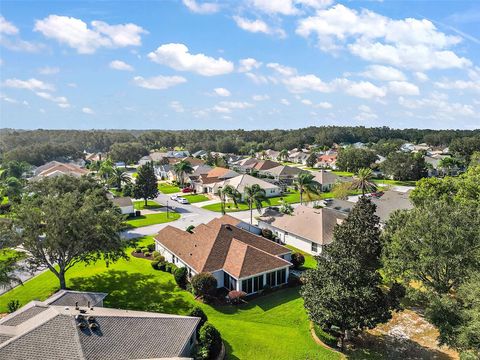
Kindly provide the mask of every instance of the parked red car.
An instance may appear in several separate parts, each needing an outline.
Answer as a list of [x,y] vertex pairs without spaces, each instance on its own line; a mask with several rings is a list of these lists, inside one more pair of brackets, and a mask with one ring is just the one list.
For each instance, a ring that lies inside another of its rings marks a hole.
[[191,188],[183,188],[182,191],[182,193],[189,193],[193,191]]

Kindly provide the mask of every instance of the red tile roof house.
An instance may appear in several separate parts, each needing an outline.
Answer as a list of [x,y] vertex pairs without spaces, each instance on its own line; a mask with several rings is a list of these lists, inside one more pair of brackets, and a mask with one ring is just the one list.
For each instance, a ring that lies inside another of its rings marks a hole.
[[240,174],[232,170],[225,168],[219,167],[215,167],[206,174],[200,174],[199,178],[192,183],[192,187],[196,190],[197,193],[214,193],[215,184],[222,181],[232,178]]
[[198,225],[192,233],[187,232],[171,226],[162,229],[155,237],[156,249],[169,261],[180,267],[187,267],[189,276],[204,272],[209,272],[215,277],[219,288],[242,291],[248,294],[252,294],[261,290],[266,286],[275,287],[287,283],[289,272],[291,253],[290,249],[265,238],[258,236],[240,228],[241,221],[230,216],[225,215],[206,224]]
[[317,163],[315,166],[315,167],[324,168],[330,168],[335,170],[336,168],[337,155],[335,154],[331,155],[322,155],[318,157]]

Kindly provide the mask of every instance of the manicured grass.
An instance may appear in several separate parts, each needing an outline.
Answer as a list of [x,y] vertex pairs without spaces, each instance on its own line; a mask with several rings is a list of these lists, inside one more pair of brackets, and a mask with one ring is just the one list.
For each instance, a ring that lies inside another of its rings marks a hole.
[[132,173],[131,177],[132,175],[132,178],[136,179],[138,177],[138,173],[137,172],[133,172],[135,173]]
[[192,194],[190,195],[183,195],[181,196],[185,198],[191,203],[196,203],[206,201],[210,199],[206,196],[202,194]]
[[0,261],[4,261],[9,260],[14,258],[17,260],[21,260],[25,258],[26,256],[26,254],[24,252],[15,250],[16,249],[12,249],[6,248],[8,249],[4,249],[0,250]]
[[[286,202],[291,204],[300,202],[300,195],[298,191],[294,191],[292,190],[283,196],[270,198],[270,204],[264,202],[263,207],[273,206],[277,206],[281,204],[282,200],[286,201]],[[233,212],[247,210],[249,209],[247,203],[238,203],[238,208],[232,203],[227,203],[226,212]],[[318,196],[313,194],[311,200],[304,193],[303,201],[306,202],[329,198],[333,197],[332,192],[325,192],[327,193],[322,193]],[[221,212],[221,203],[217,203],[204,206],[202,208],[212,211]]]
[[159,191],[163,193],[164,194],[168,194],[180,192],[182,190],[177,186],[166,183],[159,183],[158,186]]
[[169,222],[176,220],[180,218],[180,214],[170,211],[167,219],[167,213],[165,212],[156,213],[143,215],[127,220],[126,223],[130,228],[137,228],[157,224]]
[[117,190],[119,189],[114,188],[110,188],[109,191],[116,197],[121,197],[123,196],[122,191]]
[[332,173],[337,174],[335,175],[346,177],[350,177],[354,176],[354,173],[345,171],[332,171]]
[[7,196],[4,196],[1,201],[0,203],[1,205],[6,204],[7,204],[9,200]]
[[300,253],[304,255],[305,261],[304,265],[302,267],[303,270],[309,269],[313,269],[317,267],[317,263],[315,259],[312,255],[301,250],[295,247],[288,245],[284,245],[288,248],[294,252],[296,252]]
[[[102,261],[91,265],[78,264],[67,272],[67,286],[72,289],[83,291],[96,291],[109,293],[104,302],[105,307],[162,312],[177,314],[186,314],[192,306],[197,305],[203,308],[209,320],[221,333],[225,343],[228,359],[274,359],[283,360],[326,359],[340,359],[339,355],[316,344],[310,336],[308,319],[301,299],[296,288],[289,288],[272,292],[238,307],[230,306],[214,307],[195,301],[192,295],[176,286],[172,275],[152,269],[148,260],[130,257],[129,261],[121,260],[106,267]],[[44,300],[58,289],[58,281],[51,271],[47,271],[0,297],[0,312],[5,312],[9,300],[18,299],[22,305],[34,299]],[[152,242],[151,236],[141,240],[144,245]]]
[[372,182],[379,183],[381,183],[389,185],[408,186],[414,186],[416,185],[416,181],[402,181],[387,179],[373,179]]
[[163,205],[160,204],[155,201],[151,200],[147,200],[147,205],[146,207],[143,200],[136,200],[138,201],[134,201],[134,206],[135,210],[153,209],[157,209],[162,207]]

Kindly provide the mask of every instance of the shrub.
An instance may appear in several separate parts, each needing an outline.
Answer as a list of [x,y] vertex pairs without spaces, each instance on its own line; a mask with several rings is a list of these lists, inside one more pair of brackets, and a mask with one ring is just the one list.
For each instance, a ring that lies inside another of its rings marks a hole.
[[141,253],[142,252],[142,248],[136,248],[135,251],[135,253]]
[[199,339],[200,347],[199,355],[201,359],[206,360],[215,359],[221,351],[222,347],[222,339],[220,334],[214,326],[207,322],[203,326],[200,331]]
[[200,273],[196,275],[191,278],[191,284],[193,289],[194,295],[199,296],[207,297],[213,295],[213,294],[217,287],[217,281],[215,277],[210,273]]
[[187,232],[192,233],[193,233],[193,231],[195,228],[195,226],[191,225],[187,227],[186,230]]
[[150,257],[151,255],[151,253],[147,251],[147,252],[144,253],[145,258],[146,257]]
[[160,255],[161,254],[157,251],[153,251],[152,253],[152,257],[155,258],[159,257]]
[[8,313],[12,313],[19,309],[20,307],[20,305],[19,300],[13,299],[14,300],[10,300],[7,304]]
[[142,253],[143,253],[146,254],[144,253],[149,252],[149,249],[147,247],[145,247],[141,249]]
[[292,263],[294,268],[297,269],[301,267],[304,263],[305,262],[305,258],[303,254],[296,252],[298,253],[293,253],[291,256],[291,263]]
[[167,263],[165,262],[159,262],[157,265],[157,270],[164,271],[164,272],[166,271],[166,267]]
[[333,335],[322,329],[319,325],[315,324],[314,325],[314,331],[318,338],[326,344],[332,347],[337,347],[337,337]]
[[293,287],[300,286],[302,283],[299,277],[296,276],[292,274],[289,274],[287,281],[287,285],[290,287]]
[[158,266],[160,262],[157,260],[153,260],[151,263],[152,268],[156,270],[158,270]]
[[247,295],[246,293],[242,291],[232,290],[227,294],[227,298],[230,303],[233,304],[238,304],[242,302]]
[[155,249],[155,243],[150,243],[152,244],[148,244],[147,247],[150,252],[154,251]]
[[196,306],[192,308],[193,309],[189,312],[188,316],[196,317],[200,318],[200,321],[197,328],[197,336],[199,335],[199,331],[208,320],[208,318],[204,311],[200,308],[201,307]]
[[171,263],[169,265],[170,272],[169,270],[170,273],[174,274],[174,273],[178,268],[175,264]]
[[268,239],[272,239],[273,235],[272,231],[268,229],[264,228],[263,230],[262,228],[262,236]]
[[[11,209],[11,205],[10,203],[6,203],[4,204],[0,204],[0,214],[4,214],[8,213]],[[0,200],[1,202],[1,197]]]
[[161,255],[156,256],[154,255],[153,254],[154,260],[156,260],[160,262],[165,262],[165,257]]
[[173,272],[174,278],[177,284],[180,288],[185,289],[188,282],[187,275],[188,273],[187,268],[183,267],[182,267],[175,269]]

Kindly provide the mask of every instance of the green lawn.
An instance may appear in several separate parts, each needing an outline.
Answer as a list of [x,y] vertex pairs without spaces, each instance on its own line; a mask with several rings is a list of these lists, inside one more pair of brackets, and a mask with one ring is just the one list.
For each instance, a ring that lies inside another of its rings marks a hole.
[[136,200],[138,201],[134,201],[134,206],[135,210],[153,209],[157,209],[162,207],[163,205],[160,204],[155,201],[151,200],[147,200],[147,205],[146,207],[143,200]]
[[[153,270],[148,260],[130,257],[129,261],[121,260],[107,268],[103,262],[90,265],[78,264],[67,272],[67,287],[76,290],[106,292],[105,306],[126,309],[153,311],[178,314],[186,314],[193,305],[199,305],[204,309],[211,323],[219,329],[225,342],[229,359],[274,359],[278,360],[331,359],[340,359],[339,355],[316,344],[311,337],[309,331],[309,324],[298,289],[290,288],[273,292],[239,307],[230,306],[214,307],[196,302],[191,294],[178,288],[175,283],[171,274]],[[44,300],[58,289],[58,281],[50,271],[46,271],[0,297],[0,312],[5,312],[8,301],[18,299],[22,305],[34,299]],[[141,241],[145,245],[151,242],[151,236]]]
[[0,204],[7,204],[9,200],[7,196],[4,196],[1,201]]
[[345,171],[332,171],[332,173],[337,174],[335,175],[346,177],[350,177],[354,176],[354,173]]
[[159,191],[163,193],[164,194],[168,194],[180,192],[182,190],[177,186],[166,183],[159,183],[158,186]]
[[414,186],[416,185],[416,181],[402,181],[387,179],[373,179],[372,181],[376,183],[381,183],[389,185],[408,186]]
[[183,195],[181,196],[185,198],[191,203],[196,203],[205,201],[210,200],[208,197],[202,194],[193,194],[189,195]]
[[26,254],[24,252],[13,249],[7,248],[8,249],[4,249],[0,250],[0,261],[3,261],[15,258],[18,260],[24,259],[26,256]]
[[116,197],[121,197],[123,196],[122,191],[117,190],[119,189],[114,188],[110,188],[109,191]]
[[[262,207],[273,206],[277,206],[281,204],[282,200],[285,200],[286,202],[291,204],[300,202],[300,195],[298,191],[292,191],[287,192],[284,196],[270,198],[270,204],[264,202]],[[232,203],[227,203],[226,212],[233,212],[245,210],[248,210],[248,205],[245,203],[238,203],[238,208]],[[325,193],[321,193],[319,196],[313,195],[311,200],[304,194],[303,202],[319,200],[327,198],[331,198],[333,196],[331,192],[327,192]],[[212,211],[221,212],[221,202],[204,206],[202,208]]]
[[317,264],[316,260],[315,260],[314,256],[299,249],[289,245],[285,245],[286,247],[290,249],[294,252],[298,252],[304,255],[305,261],[305,262],[302,268],[305,269],[312,269],[316,268]]
[[167,213],[165,212],[156,213],[143,215],[127,220],[126,223],[130,228],[137,228],[145,226],[163,223],[170,222],[176,220],[180,218],[180,214],[170,211],[167,219]]

